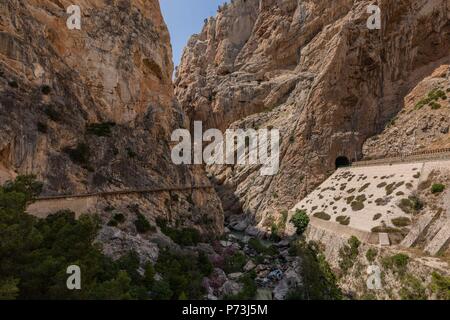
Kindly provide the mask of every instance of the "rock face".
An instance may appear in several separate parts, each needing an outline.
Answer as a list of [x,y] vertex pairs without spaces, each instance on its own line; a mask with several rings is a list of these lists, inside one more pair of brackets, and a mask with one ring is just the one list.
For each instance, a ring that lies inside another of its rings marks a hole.
[[281,163],[278,175],[270,177],[260,177],[258,168],[233,166],[210,168],[218,183],[218,189],[226,213],[248,213],[263,229],[265,216],[291,207],[324,180],[335,168],[335,160],[341,155],[351,160],[363,157],[363,145],[367,139],[383,131],[392,118],[403,109],[404,99],[424,78],[431,75],[436,68],[450,61],[450,3],[446,0],[433,0],[377,1],[381,11],[382,29],[370,30],[367,26],[369,1],[340,0],[331,2],[324,0],[261,0],[235,1],[219,11],[216,17],[208,20],[200,34],[193,36],[189,42],[177,72],[175,93],[191,121],[202,120],[205,127],[273,128],[279,129],[282,137],[280,157]]
[[[175,165],[171,162],[169,141],[172,131],[188,124],[173,94],[171,51],[168,32],[161,15],[158,1],[124,0],[82,0],[81,30],[68,30],[66,9],[71,1],[30,1],[8,0],[0,3],[0,165],[1,177],[10,177],[17,174],[34,173],[44,182],[44,194],[49,195],[126,189],[180,186],[209,183],[202,169]],[[139,202],[141,213],[151,220],[158,216],[180,225],[194,225],[202,231],[217,234],[223,230],[223,219],[220,201],[213,191],[196,190],[191,192],[166,192],[138,197],[116,197],[110,201],[126,210],[127,205]],[[208,226],[199,224],[200,220],[209,221]]]
[[386,157],[403,153],[408,153],[450,147],[450,69],[448,65],[442,65],[435,70],[432,75],[419,82],[417,86],[405,97],[402,109],[395,118],[393,118],[383,132],[367,140],[363,147],[363,151],[366,158],[375,157]]

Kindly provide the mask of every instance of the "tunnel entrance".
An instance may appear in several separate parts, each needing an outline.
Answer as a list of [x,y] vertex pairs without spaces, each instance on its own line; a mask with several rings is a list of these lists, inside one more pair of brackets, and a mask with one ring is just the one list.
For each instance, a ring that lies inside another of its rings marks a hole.
[[336,169],[339,168],[346,167],[350,166],[350,162],[348,158],[344,156],[340,156],[336,158],[335,163]]

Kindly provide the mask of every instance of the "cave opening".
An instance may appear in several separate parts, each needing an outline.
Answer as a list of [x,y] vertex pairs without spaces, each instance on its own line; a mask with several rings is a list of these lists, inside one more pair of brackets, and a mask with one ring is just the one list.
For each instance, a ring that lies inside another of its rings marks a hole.
[[335,163],[336,169],[339,168],[346,167],[350,166],[350,161],[347,157],[343,156],[340,156],[336,158]]

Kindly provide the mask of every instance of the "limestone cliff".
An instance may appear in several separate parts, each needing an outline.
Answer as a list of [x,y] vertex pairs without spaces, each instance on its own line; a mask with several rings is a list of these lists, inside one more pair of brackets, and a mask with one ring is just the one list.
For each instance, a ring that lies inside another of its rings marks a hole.
[[450,70],[448,65],[442,65],[435,70],[432,74],[421,81],[416,86],[410,93],[405,96],[403,106],[399,113],[390,121],[382,133],[368,139],[364,145],[363,151],[366,158],[391,156],[401,153],[409,153],[419,151],[432,150],[450,147]]
[[[343,155],[350,160],[363,158],[363,145],[367,139],[381,132],[403,107],[406,95],[437,68],[450,61],[450,2],[446,0],[433,0],[375,1],[381,10],[382,29],[371,30],[366,26],[369,15],[367,8],[374,1],[278,0],[236,0],[220,9],[216,17],[208,19],[201,32],[190,39],[177,72],[175,93],[191,120],[204,120],[207,127],[276,128],[281,131],[282,139],[280,172],[272,177],[260,177],[258,168],[231,166],[210,169],[217,181],[225,212],[238,213],[242,210],[264,229],[264,220],[269,214],[290,208],[321,182],[335,167],[336,158]],[[448,116],[448,109],[442,109],[444,116]]]
[[[81,8],[81,30],[69,30],[65,24],[69,16],[65,10],[73,3],[63,0],[7,0],[0,3],[0,176],[4,179],[18,174],[33,173],[44,183],[44,195],[50,195],[160,187],[183,186],[209,183],[202,169],[175,165],[171,162],[169,141],[172,131],[187,124],[182,111],[174,97],[171,75],[173,70],[169,34],[161,15],[158,0],[84,0],[78,2]],[[152,221],[157,217],[162,217],[177,225],[190,225],[210,234],[219,234],[223,228],[221,204],[215,193],[207,189],[184,192],[166,192],[137,196],[118,196],[112,199],[99,201],[93,209],[100,213],[107,204],[125,210],[138,204],[140,212]],[[210,221],[207,226],[200,221]]]

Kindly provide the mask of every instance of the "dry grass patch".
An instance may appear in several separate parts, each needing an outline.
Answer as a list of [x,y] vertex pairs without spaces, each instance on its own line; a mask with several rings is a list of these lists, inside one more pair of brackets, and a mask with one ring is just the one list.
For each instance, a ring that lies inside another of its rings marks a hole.
[[350,224],[350,220],[351,218],[347,216],[338,216],[336,219],[336,221],[342,225],[348,225]]
[[315,217],[323,220],[329,221],[331,218],[331,216],[324,212],[318,212],[312,215]]

